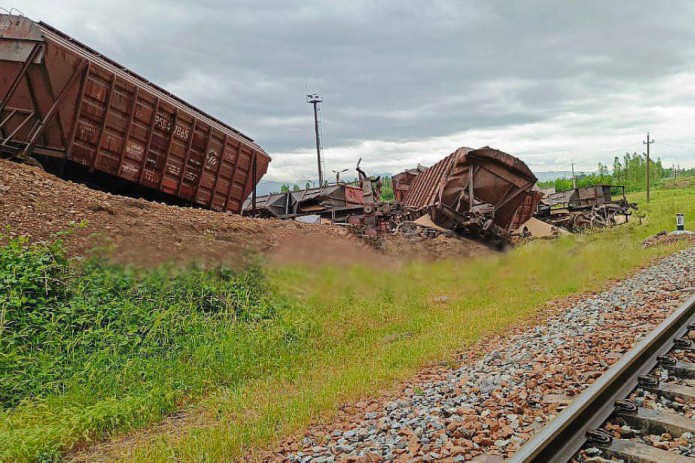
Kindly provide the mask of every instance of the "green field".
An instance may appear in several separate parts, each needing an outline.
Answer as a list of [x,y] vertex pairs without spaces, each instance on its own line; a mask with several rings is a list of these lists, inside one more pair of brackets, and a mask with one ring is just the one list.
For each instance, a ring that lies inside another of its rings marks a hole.
[[162,267],[145,271],[116,267],[102,261],[79,264],[65,262],[58,247],[47,249],[15,242],[0,249],[0,396],[3,408],[0,424],[0,461],[59,461],[72,449],[141,429],[181,411],[174,426],[163,426],[155,438],[132,441],[111,450],[125,461],[228,461],[272,444],[277,438],[299,432],[312,421],[330,418],[340,404],[389,390],[432,361],[453,361],[454,354],[489,334],[499,332],[530,317],[549,301],[577,292],[594,291],[683,246],[642,248],[643,239],[659,231],[674,229],[676,212],[684,212],[691,225],[695,223],[695,185],[685,184],[671,190],[666,183],[646,205],[644,193],[630,195],[630,200],[639,202],[646,221],[591,234],[569,236],[555,241],[536,241],[501,254],[474,259],[394,264],[391,268],[348,267],[266,266],[251,260],[243,270]]

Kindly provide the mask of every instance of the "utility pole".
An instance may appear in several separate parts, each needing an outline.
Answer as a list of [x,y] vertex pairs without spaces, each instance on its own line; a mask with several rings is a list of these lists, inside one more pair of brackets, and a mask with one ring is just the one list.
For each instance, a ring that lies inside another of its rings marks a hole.
[[321,154],[320,134],[319,130],[318,109],[318,104],[323,101],[321,96],[316,93],[311,94],[306,94],[307,102],[313,105],[315,134],[316,146],[318,169],[319,187],[323,187],[324,182],[323,179],[323,174]]
[[572,172],[573,188],[576,189],[577,187],[577,183],[574,168],[574,163],[572,160],[571,166]]
[[348,169],[344,169],[340,171],[338,171],[332,170],[332,172],[336,174],[336,185],[340,184],[340,174],[345,172],[349,170]]
[[647,145],[646,158],[646,166],[647,170],[646,175],[646,184],[647,182],[646,191],[646,198],[648,203],[650,200],[650,145],[654,143],[654,139],[650,141],[650,135],[648,131],[647,136],[647,140],[642,142]]

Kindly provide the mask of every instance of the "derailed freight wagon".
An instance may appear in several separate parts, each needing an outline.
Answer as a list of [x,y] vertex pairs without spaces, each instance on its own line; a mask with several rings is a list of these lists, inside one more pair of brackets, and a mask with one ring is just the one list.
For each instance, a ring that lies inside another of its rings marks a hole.
[[[403,209],[414,219],[426,214],[430,215],[433,222],[437,225],[466,235],[494,240],[507,241],[515,223],[525,220],[517,216],[517,211],[527,198],[536,182],[537,178],[523,161],[511,155],[489,147],[474,149],[462,147],[414,178],[402,202]],[[533,211],[529,211],[525,215],[532,215]]]
[[271,158],[252,139],[43,22],[38,23],[22,16],[0,15],[0,155],[26,160],[35,157],[51,172],[78,179],[112,191],[158,192],[170,198],[217,210],[240,212],[244,201],[267,170]]
[[364,205],[364,195],[362,187],[341,183],[339,184],[309,188],[301,190],[276,193],[257,197],[255,203],[251,200],[247,200],[245,204],[244,213],[249,215],[267,218],[291,219],[305,215],[318,215],[331,220],[341,220],[351,215],[363,213]]
[[546,195],[539,204],[536,217],[555,226],[562,227],[572,232],[580,231],[587,228],[602,227],[628,222],[632,210],[638,210],[637,203],[628,202],[625,192],[625,187],[621,185],[594,185]]

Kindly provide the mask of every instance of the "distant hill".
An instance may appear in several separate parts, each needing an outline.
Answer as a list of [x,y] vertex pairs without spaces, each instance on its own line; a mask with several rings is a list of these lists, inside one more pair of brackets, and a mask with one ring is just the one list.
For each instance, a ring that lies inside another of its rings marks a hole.
[[[282,185],[287,184],[291,187],[295,184],[303,189],[307,183],[306,179],[298,181],[286,181],[288,182],[265,180],[261,180],[257,186],[257,195],[261,196],[273,193],[277,193],[281,192]],[[318,179],[313,179],[314,185],[318,185]],[[335,180],[333,177],[331,180]],[[352,180],[349,177],[348,180]]]
[[547,171],[545,172],[534,172],[534,173],[540,182],[551,181],[560,178],[571,178],[572,175],[572,171]]
[[261,180],[257,186],[257,195],[261,196],[281,191],[281,187],[284,182],[271,181],[265,180]]

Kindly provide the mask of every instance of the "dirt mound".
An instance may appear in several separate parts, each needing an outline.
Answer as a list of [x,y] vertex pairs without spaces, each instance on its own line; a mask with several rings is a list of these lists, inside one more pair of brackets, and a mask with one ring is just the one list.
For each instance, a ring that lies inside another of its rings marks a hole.
[[656,246],[670,245],[680,241],[685,240],[695,244],[695,234],[686,233],[680,234],[671,234],[665,231],[661,231],[655,235],[644,240],[643,245],[646,248]]
[[258,219],[193,208],[172,206],[144,200],[113,195],[60,179],[37,168],[0,160],[0,224],[9,227],[11,235],[27,235],[40,240],[81,223],[66,239],[69,251],[76,256],[95,249],[105,253],[116,262],[144,265],[155,265],[164,261],[185,262],[192,261],[234,263],[247,252],[258,252],[268,255],[272,261],[284,262],[293,261],[342,264],[356,262],[384,264],[390,260],[387,255],[426,258],[479,254],[486,247],[474,242],[453,239],[414,241],[401,237],[386,237],[380,251],[343,228],[331,225],[319,225],[269,219]]
[[435,238],[415,237],[409,237],[398,235],[390,235],[381,239],[380,248],[389,255],[400,256],[405,258],[434,259],[442,259],[456,257],[472,257],[493,252],[490,248],[479,242],[461,237],[457,238],[444,235],[440,235]]
[[[333,226],[304,224],[298,222],[251,218],[200,209],[171,206],[153,202],[114,195],[62,180],[37,168],[0,160],[0,213],[2,226],[8,226],[12,235],[28,235],[40,240],[84,222],[86,226],[77,228],[66,239],[69,251],[75,255],[80,255],[96,247],[118,262],[151,265],[171,260],[175,262],[198,261],[233,262],[248,252],[260,252],[273,256],[278,249],[285,248],[282,253],[283,259],[292,259],[292,250],[286,249],[285,242],[297,246],[336,242],[345,253],[354,256],[374,257],[378,253],[350,234]],[[322,252],[311,259],[330,260],[330,253]]]

